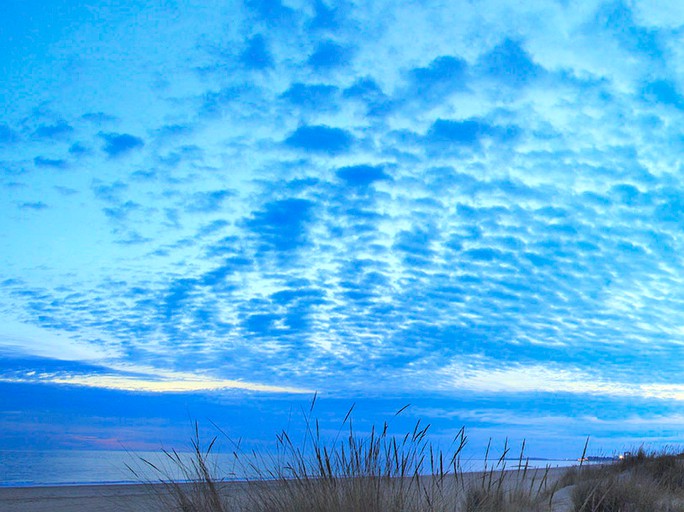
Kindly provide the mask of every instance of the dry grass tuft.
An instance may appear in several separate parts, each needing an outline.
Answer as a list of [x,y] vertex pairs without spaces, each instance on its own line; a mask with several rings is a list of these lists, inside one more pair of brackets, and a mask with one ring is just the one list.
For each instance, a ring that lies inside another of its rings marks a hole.
[[646,452],[641,448],[637,453],[614,464],[591,468],[582,468],[569,477],[574,479],[573,500],[574,512],[684,512],[684,460],[681,456],[668,453]]
[[241,487],[245,492],[241,502],[229,494],[234,485],[225,485],[216,475],[220,474],[210,461],[216,437],[203,449],[196,424],[192,457],[189,461],[174,451],[163,451],[174,472],[146,460],[142,462],[155,471],[163,485],[164,509],[184,512],[228,512],[241,510],[256,512],[539,512],[549,510],[555,488],[547,483],[548,471],[529,470],[522,445],[515,470],[505,470],[510,451],[507,445],[499,458],[485,461],[485,471],[478,474],[464,474],[461,468],[461,455],[467,440],[464,429],[457,434],[448,453],[436,448],[428,441],[429,426],[418,421],[412,430],[399,436],[390,434],[387,422],[365,435],[358,435],[354,429],[351,408],[344,419],[337,437],[331,440],[321,435],[319,422],[311,419],[316,397],[305,415],[305,434],[302,442],[294,442],[286,430],[277,435],[275,454],[241,453],[237,444],[234,456],[236,474],[252,475]]

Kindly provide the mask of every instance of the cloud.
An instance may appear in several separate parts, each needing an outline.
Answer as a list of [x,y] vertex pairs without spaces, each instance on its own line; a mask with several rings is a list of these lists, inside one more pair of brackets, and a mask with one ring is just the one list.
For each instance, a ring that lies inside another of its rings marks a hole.
[[532,61],[529,54],[523,49],[519,42],[510,39],[506,39],[481,58],[481,64],[487,74],[500,82],[514,87],[518,87],[528,83],[539,76],[543,70]]
[[281,97],[287,100],[292,104],[310,109],[322,110],[334,107],[334,101],[338,91],[337,87],[323,84],[313,84],[293,83],[288,90],[283,93]]
[[[177,372],[141,366],[125,366],[111,368],[103,367],[90,367],[86,365],[72,364],[70,369],[55,372],[48,369],[44,371],[18,371],[0,373],[0,382],[11,383],[35,383],[64,385],[142,393],[188,393],[236,390],[264,393],[312,394],[311,390],[292,387],[263,384],[239,380],[214,378],[197,373]],[[37,362],[42,362],[53,363],[49,359]]]
[[87,113],[82,115],[81,118],[86,121],[96,124],[102,124],[116,121],[117,117],[112,115],[101,112],[94,112],[92,113]]
[[76,142],[69,147],[69,154],[79,157],[78,156],[84,155],[89,153],[91,151],[86,146],[80,143]]
[[483,137],[490,135],[493,131],[492,126],[477,120],[469,120],[457,121],[453,120],[437,119],[432,125],[426,135],[426,139],[432,144],[445,145],[470,146],[473,147],[478,145]]
[[193,195],[190,203],[187,207],[187,211],[206,213],[220,211],[227,199],[236,196],[236,192],[231,190],[214,190],[216,191],[198,192]]
[[313,18],[309,23],[309,28],[314,31],[330,31],[332,32],[340,28],[344,20],[344,15],[340,6],[335,4],[329,6],[321,0],[315,0],[314,5],[315,14]]
[[0,124],[0,144],[11,144],[17,142],[19,139],[17,132],[5,124]]
[[155,131],[155,134],[161,138],[166,139],[187,136],[193,132],[193,126],[189,124],[168,124],[170,125],[165,125]]
[[140,138],[129,134],[111,133],[106,133],[100,132],[99,136],[104,140],[105,144],[102,150],[110,157],[117,157],[144,146],[144,141]]
[[394,105],[392,101],[383,91],[376,81],[371,78],[367,77],[358,79],[349,87],[344,90],[343,95],[345,98],[361,100],[367,105],[367,114],[373,116],[381,116],[389,113],[392,109]]
[[3,327],[0,333],[0,352],[5,356],[21,357],[26,356],[44,357],[56,360],[103,361],[112,358],[118,359],[121,355],[117,350],[99,345],[92,342],[86,342],[74,339],[65,332],[55,332],[51,329],[43,328],[28,322],[21,322],[4,318]]
[[669,105],[679,109],[684,108],[684,99],[677,89],[676,84],[667,80],[660,80],[648,83],[644,86],[642,94],[647,101],[658,103],[664,105]]
[[110,203],[120,203],[122,194],[128,190],[129,186],[121,180],[109,184],[105,184],[98,181],[94,182],[92,188],[94,194],[97,198]]
[[461,91],[466,89],[468,67],[466,62],[462,59],[451,56],[440,56],[432,61],[427,67],[420,67],[412,69],[408,74],[411,85],[410,95],[415,98],[427,101],[435,101],[443,99],[444,96],[456,91]]
[[504,144],[517,142],[521,135],[521,130],[517,125],[495,126],[483,120],[470,118],[463,120],[437,119],[431,125],[425,136],[425,141],[429,144],[438,147],[449,147],[478,149],[484,140],[488,139]]
[[339,128],[322,125],[306,125],[300,127],[286,138],[285,143],[291,147],[317,153],[325,153],[331,155],[335,155],[349,151],[355,139],[349,131]]
[[63,169],[67,167],[67,162],[62,159],[53,159],[39,156],[34,158],[34,164],[36,167],[51,168]]
[[480,368],[457,364],[443,368],[439,373],[446,379],[445,385],[454,385],[457,389],[485,393],[566,393],[612,397],[631,397],[643,399],[651,398],[680,401],[684,400],[684,384],[667,384],[647,382],[643,383],[624,382],[599,377],[579,368],[558,367],[557,365],[517,365],[508,367]]
[[292,23],[296,16],[296,11],[284,5],[281,0],[248,0],[245,5],[250,9],[263,21],[268,25],[273,26],[278,26]]
[[356,187],[366,187],[377,181],[382,181],[391,180],[391,177],[384,172],[383,166],[358,165],[340,168],[336,171],[336,175],[346,183],[351,186]]
[[19,206],[20,209],[29,210],[43,210],[48,208],[48,205],[43,202],[40,201],[36,202],[28,202],[20,203]]
[[306,228],[308,223],[313,219],[314,211],[314,204],[308,200],[296,198],[291,198],[272,202],[265,204],[263,209],[255,212],[244,223],[245,227],[252,231],[264,243],[266,248],[270,248],[279,251],[289,251],[300,247],[306,243],[307,233]]
[[141,209],[142,206],[140,204],[130,200],[111,207],[104,208],[103,211],[107,217],[113,220],[120,222],[124,221],[128,218],[130,214]]
[[74,128],[70,125],[64,121],[59,121],[58,123],[49,125],[41,125],[34,131],[33,135],[40,138],[55,139],[64,137],[74,132]]
[[641,53],[650,58],[658,60],[663,56],[664,52],[661,46],[657,31],[651,28],[640,26],[636,21],[631,8],[621,1],[615,1],[602,4],[597,11],[596,18],[597,25],[607,28],[624,48],[630,52]]
[[324,71],[346,66],[351,62],[353,53],[352,49],[330,40],[319,42],[314,51],[309,57],[307,61],[308,65],[317,71]]
[[246,46],[240,55],[240,60],[248,69],[261,70],[269,68],[274,65],[274,59],[268,47],[266,40],[262,34],[257,34],[248,40]]

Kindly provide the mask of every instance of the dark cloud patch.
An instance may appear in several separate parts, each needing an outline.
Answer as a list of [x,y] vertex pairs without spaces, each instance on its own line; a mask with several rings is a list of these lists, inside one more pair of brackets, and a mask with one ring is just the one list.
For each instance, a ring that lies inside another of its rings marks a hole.
[[334,101],[338,92],[338,88],[334,86],[319,84],[310,85],[301,83],[296,83],[291,85],[289,89],[280,96],[295,105],[309,109],[327,109],[335,106]]
[[242,257],[233,257],[226,259],[222,265],[213,270],[202,275],[200,282],[203,286],[208,286],[215,290],[220,289],[224,291],[235,286],[228,283],[228,278],[238,272],[247,270],[251,267],[252,263],[250,259]]
[[603,31],[608,29],[625,50],[637,53],[656,60],[663,60],[664,51],[657,30],[639,26],[636,22],[631,8],[620,0],[601,4],[596,15],[596,21],[599,29]]
[[645,206],[651,202],[647,195],[643,193],[636,187],[630,184],[621,184],[613,186],[610,190],[612,196],[613,196],[621,203],[628,206]]
[[343,129],[331,127],[324,125],[308,125],[297,128],[285,141],[286,144],[292,147],[318,153],[323,153],[334,155],[346,152],[351,148],[354,139],[351,133]]
[[47,204],[41,201],[36,201],[38,202],[26,202],[19,204],[19,208],[25,210],[43,210],[48,208]]
[[583,203],[591,206],[602,207],[608,207],[612,205],[613,201],[609,198],[601,194],[599,194],[589,191],[584,191],[580,196]]
[[483,248],[479,248],[463,251],[462,256],[478,261],[489,262],[497,260],[501,260],[505,259],[502,251],[492,248],[487,247]]
[[391,177],[385,173],[383,166],[359,165],[343,167],[336,171],[336,175],[347,184],[354,187],[366,187],[377,181],[391,180]]
[[524,257],[532,263],[536,267],[553,267],[555,262],[553,261],[555,260],[545,256],[538,253],[528,251],[524,253]]
[[144,146],[144,141],[140,138],[129,134],[109,133],[100,132],[99,136],[104,140],[105,144],[102,149],[110,157],[117,157]]
[[11,144],[17,142],[19,139],[17,132],[16,132],[6,124],[0,124],[0,144]]
[[302,191],[313,188],[320,184],[322,182],[318,178],[310,177],[305,178],[297,179],[288,181],[284,186],[285,189],[293,193]]
[[643,96],[647,101],[675,107],[681,110],[684,106],[684,99],[673,82],[665,80],[659,80],[646,84],[642,91]]
[[318,71],[324,71],[348,65],[351,61],[353,53],[352,49],[341,45],[333,41],[328,40],[321,42],[310,56],[307,62],[311,67]]
[[397,234],[392,249],[403,253],[405,264],[410,268],[417,266],[426,266],[430,264],[434,253],[432,243],[434,236],[427,231],[419,229],[405,230]]
[[239,255],[243,241],[239,237],[233,236],[226,236],[214,242],[207,248],[206,253],[208,257],[233,257]]
[[190,300],[198,284],[197,280],[190,278],[181,278],[172,282],[160,306],[160,312],[165,319],[170,320],[177,314],[183,311]]
[[84,155],[89,153],[90,151],[86,146],[81,143],[77,142],[70,146],[68,150],[69,154],[70,154],[76,157]]
[[55,186],[54,189],[55,190],[63,196],[67,197],[75,195],[79,193],[76,189],[71,188],[62,186]]
[[128,190],[129,186],[125,183],[121,181],[117,181],[110,184],[104,184],[100,182],[94,183],[92,188],[93,192],[97,198],[107,202],[116,203],[120,201],[122,193]]
[[190,203],[187,208],[190,212],[201,212],[206,213],[219,211],[222,207],[224,203],[228,198],[235,197],[236,193],[230,190],[214,190],[216,191],[204,192],[199,192],[194,194]]
[[309,24],[309,28],[313,30],[320,30],[333,31],[339,28],[343,20],[343,17],[337,2],[333,2],[333,6],[329,6],[321,0],[315,0],[314,5],[314,16]]
[[429,143],[439,145],[477,146],[483,137],[492,134],[493,130],[490,124],[475,120],[456,121],[452,120],[438,119],[432,125],[427,133],[426,138]]
[[87,113],[82,115],[81,118],[86,121],[96,124],[101,124],[116,121],[117,119],[116,117],[102,112],[97,112],[95,113]]
[[359,315],[353,322],[361,324],[370,316],[368,310],[374,307],[376,298],[384,294],[391,283],[383,271],[387,271],[378,262],[366,259],[352,258],[344,261],[340,268],[340,276],[343,278],[339,284],[339,292],[341,296],[350,301],[350,307],[362,309],[356,312],[354,316]]
[[310,305],[316,305],[323,304],[324,302],[325,293],[319,289],[308,287],[296,287],[294,288],[286,289],[273,293],[269,298],[275,303],[281,305],[289,305],[295,303],[304,302]]
[[49,125],[41,125],[34,131],[33,135],[40,138],[56,139],[64,137],[69,135],[74,132],[74,128],[64,121],[59,121],[58,123]]
[[[204,150],[198,146],[194,145],[182,145],[182,146],[175,148],[175,150],[165,155],[158,156],[159,162],[168,167],[176,167],[182,163],[187,162],[196,162],[202,160],[204,154]],[[143,179],[149,179],[157,176],[157,173],[154,169],[138,170],[133,174],[137,177]]]
[[478,119],[455,120],[437,119],[431,126],[425,137],[426,142],[431,145],[442,146],[468,147],[475,148],[479,147],[483,139],[488,138],[504,143],[514,142],[520,137],[522,130],[515,125],[499,126],[492,125],[485,121]]
[[273,26],[278,26],[290,23],[295,19],[295,11],[289,7],[285,6],[281,0],[247,0],[246,5],[255,15],[268,25]]
[[371,78],[363,78],[356,81],[354,84],[343,91],[343,97],[351,99],[355,99],[363,101],[367,106],[368,114],[374,116],[381,116],[389,113],[393,107],[393,103],[387,95],[382,90],[378,84]]
[[163,126],[155,131],[156,135],[164,139],[177,137],[186,136],[193,132],[193,127],[189,124],[172,124]]
[[103,211],[107,217],[113,220],[118,221],[123,221],[127,219],[130,214],[141,209],[143,207],[138,203],[130,200],[121,204],[103,209]]
[[307,224],[313,220],[313,202],[302,199],[294,198],[271,202],[266,204],[263,209],[254,213],[251,218],[245,221],[244,225],[260,238],[268,249],[273,249],[279,251],[290,251],[306,244]]
[[529,82],[541,74],[542,68],[533,62],[530,56],[522,47],[519,42],[509,39],[505,39],[502,43],[498,45],[482,58],[481,64],[487,73],[492,77],[504,83],[514,86],[520,86]]
[[214,220],[203,226],[197,231],[197,237],[203,237],[219,232],[231,224],[228,221],[221,219],[217,220]]
[[680,223],[684,222],[684,195],[680,194],[675,191],[665,193],[662,199],[656,207],[654,213],[656,219],[662,222],[671,223]]
[[561,208],[553,206],[545,206],[535,210],[535,214],[549,219],[563,219],[568,218],[569,214],[568,210]]
[[467,64],[464,60],[450,56],[441,56],[432,61],[427,67],[423,67],[415,68],[409,72],[409,77],[412,89],[412,93],[425,99],[435,99],[455,91],[465,89],[467,70]]
[[277,334],[279,330],[276,325],[276,322],[281,319],[281,316],[273,313],[260,313],[258,314],[252,314],[247,316],[244,321],[243,326],[248,332],[257,335],[264,336]]
[[254,70],[261,70],[269,68],[274,65],[273,57],[268,47],[266,40],[263,35],[257,34],[248,40],[246,46],[240,54],[240,61],[246,68]]
[[36,167],[51,168],[63,169],[67,167],[67,163],[66,160],[60,159],[53,159],[40,156],[34,158],[34,164]]
[[248,87],[241,85],[231,86],[222,88],[216,91],[210,91],[204,94],[200,111],[203,116],[214,116],[222,114],[226,107],[237,100],[241,99],[242,96],[248,93]]
[[506,179],[492,183],[508,197],[527,198],[531,199],[534,198],[541,199],[545,197],[543,193],[537,189],[530,187],[519,181],[510,179]]

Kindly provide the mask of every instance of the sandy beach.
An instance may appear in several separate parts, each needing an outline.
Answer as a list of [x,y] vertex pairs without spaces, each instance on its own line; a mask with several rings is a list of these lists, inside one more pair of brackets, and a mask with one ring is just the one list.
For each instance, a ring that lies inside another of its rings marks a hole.
[[[4,512],[148,512],[167,510],[161,498],[166,490],[160,485],[129,484],[131,485],[86,485],[31,487],[14,487],[0,488],[0,509]],[[554,498],[552,512],[563,512],[570,510],[569,489],[561,489]],[[239,497],[245,494],[245,483],[230,483],[225,486],[227,492],[239,501]],[[556,481],[566,469],[558,468],[549,471],[549,483]],[[472,473],[465,476],[474,480],[482,474]]]

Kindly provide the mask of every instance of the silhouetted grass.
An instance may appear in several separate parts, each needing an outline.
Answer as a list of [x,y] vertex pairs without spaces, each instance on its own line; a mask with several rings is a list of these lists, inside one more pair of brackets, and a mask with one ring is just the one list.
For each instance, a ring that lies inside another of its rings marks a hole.
[[524,442],[514,470],[507,470],[506,465],[510,452],[507,442],[499,458],[490,459],[490,447],[485,453],[485,470],[478,473],[463,473],[461,463],[461,456],[467,441],[464,428],[455,436],[450,450],[444,451],[435,447],[428,439],[430,426],[417,421],[413,429],[401,435],[391,435],[387,422],[365,435],[358,435],[354,428],[350,409],[337,436],[332,440],[322,435],[318,420],[311,419],[315,397],[305,418],[305,429],[302,441],[294,442],[286,430],[276,435],[276,446],[273,454],[244,453],[235,445],[236,474],[250,475],[245,483],[223,482],[211,461],[215,438],[203,449],[196,424],[192,457],[189,461],[174,451],[163,452],[181,478],[173,478],[170,471],[148,461],[142,461],[159,475],[166,501],[163,509],[187,512],[224,512],[241,510],[255,512],[538,512],[549,510],[555,487],[548,482],[548,470],[530,469],[524,456]]

